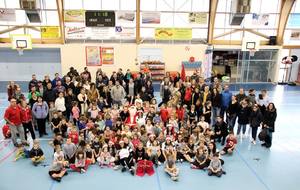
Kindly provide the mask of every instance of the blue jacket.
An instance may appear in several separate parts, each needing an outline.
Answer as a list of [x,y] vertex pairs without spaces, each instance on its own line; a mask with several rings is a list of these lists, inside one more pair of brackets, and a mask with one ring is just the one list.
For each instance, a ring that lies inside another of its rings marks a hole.
[[34,103],[34,104],[32,108],[33,115],[38,119],[45,119],[47,117],[49,109],[48,105],[44,100],[42,104],[43,105],[38,105],[38,102]]
[[228,91],[223,91],[222,94],[222,107],[224,108],[228,108],[229,104],[230,106],[231,101],[232,93]]

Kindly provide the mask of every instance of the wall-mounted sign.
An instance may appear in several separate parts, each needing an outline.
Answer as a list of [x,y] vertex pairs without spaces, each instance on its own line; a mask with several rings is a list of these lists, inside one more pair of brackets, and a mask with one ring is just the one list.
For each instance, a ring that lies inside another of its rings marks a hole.
[[155,39],[158,40],[191,40],[192,38],[192,29],[190,28],[155,28]]
[[102,64],[113,64],[114,62],[114,48],[112,47],[103,47],[102,46],[101,51]]
[[207,24],[208,16],[208,14],[206,13],[197,13],[191,12],[193,13],[189,13],[189,23],[194,24]]
[[87,27],[115,27],[115,12],[113,11],[95,11],[89,10],[85,12],[85,23]]
[[15,22],[16,21],[16,17],[15,10],[9,9],[0,9],[0,21],[1,21]]
[[142,23],[145,24],[160,24],[160,16],[161,16],[159,12],[143,12],[142,15]]
[[46,27],[41,27],[41,38],[44,39],[52,39],[59,38],[60,36],[60,28],[57,26],[44,26]]
[[101,50],[100,50],[101,48],[97,46],[87,46],[85,50],[86,52],[86,65],[89,66],[100,66],[102,65],[101,54]]
[[85,31],[86,27],[65,27],[65,31],[66,39],[85,39],[86,37]]
[[65,10],[64,13],[64,21],[67,22],[84,22],[85,16],[85,10]]

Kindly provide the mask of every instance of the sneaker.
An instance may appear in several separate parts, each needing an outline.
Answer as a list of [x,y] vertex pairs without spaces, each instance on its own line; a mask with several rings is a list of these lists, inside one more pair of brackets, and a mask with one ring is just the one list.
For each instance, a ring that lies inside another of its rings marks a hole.
[[135,173],[133,169],[128,170],[130,171],[131,175],[133,175],[133,177]]
[[120,168],[119,164],[118,166],[117,164],[113,169],[115,170],[119,170]]
[[226,175],[226,172],[224,171],[221,172],[225,175]]
[[264,144],[261,144],[261,146],[266,146],[266,143],[262,143]]
[[81,169],[81,173],[85,173],[86,171],[87,170]]
[[250,142],[255,145],[257,143],[255,142],[257,141],[253,140]]
[[158,165],[160,166],[161,164],[162,163],[158,161]]
[[68,172],[66,172],[65,171],[64,176],[67,176],[68,174]]
[[173,177],[170,178],[174,181],[178,181],[178,177],[173,176]]
[[124,166],[121,171],[121,172],[125,172],[126,170],[126,168]]

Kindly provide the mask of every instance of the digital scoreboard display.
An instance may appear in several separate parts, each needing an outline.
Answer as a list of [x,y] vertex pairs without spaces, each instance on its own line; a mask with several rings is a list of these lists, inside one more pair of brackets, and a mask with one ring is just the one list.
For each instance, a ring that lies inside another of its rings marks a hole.
[[85,19],[86,27],[115,27],[115,12],[113,11],[91,11],[89,10],[85,12]]

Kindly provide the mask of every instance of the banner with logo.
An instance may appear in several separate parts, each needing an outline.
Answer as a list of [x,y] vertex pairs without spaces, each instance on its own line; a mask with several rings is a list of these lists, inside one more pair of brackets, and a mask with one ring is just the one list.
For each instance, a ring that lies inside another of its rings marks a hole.
[[143,12],[142,15],[142,24],[160,24],[160,16],[161,16],[159,12]]
[[101,54],[101,48],[97,46],[86,46],[86,65],[89,66],[100,66],[102,65]]
[[155,28],[155,39],[158,40],[191,40],[192,38],[192,29],[190,28]]
[[64,21],[67,22],[84,22],[85,20],[85,10],[65,10],[64,13]]
[[65,35],[66,39],[85,39],[86,37],[85,31],[85,27],[67,27],[66,25],[65,30]]
[[252,16],[252,25],[261,26],[267,26],[269,22],[269,14],[259,14],[253,13]]
[[290,40],[300,40],[300,30],[293,30],[291,31]]
[[60,28],[57,26],[44,26],[46,27],[41,27],[41,38],[44,39],[55,39],[60,37]]
[[115,35],[115,28],[113,27],[86,27],[85,32],[87,40],[88,39],[94,39],[98,40],[105,39],[113,39]]
[[15,10],[9,9],[0,9],[0,21],[15,22],[16,20],[16,15]]
[[193,13],[189,13],[189,23],[194,24],[207,24],[208,18],[208,14],[206,13],[197,13],[191,12]]
[[114,48],[112,47],[101,47],[101,54],[102,60],[102,64],[114,64]]
[[115,29],[115,38],[118,39],[131,39],[135,38],[135,32],[136,32],[135,28],[127,28],[119,26],[116,26]]
[[134,24],[135,22],[135,12],[123,11],[119,11],[117,12],[116,13],[117,21],[118,25],[125,24]]

